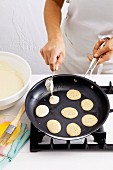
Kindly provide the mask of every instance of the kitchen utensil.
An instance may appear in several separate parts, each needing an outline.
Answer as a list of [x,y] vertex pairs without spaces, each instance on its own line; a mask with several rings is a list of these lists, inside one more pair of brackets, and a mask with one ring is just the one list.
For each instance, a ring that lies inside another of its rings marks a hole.
[[111,38],[113,37],[113,30],[110,30],[102,32],[97,35],[98,37],[98,39],[105,39],[106,37],[110,39]]
[[24,113],[25,111],[25,104],[23,104],[18,113],[16,117],[10,124],[5,131],[0,139],[0,146],[1,146],[5,145],[11,136],[18,125],[20,119]]
[[[66,75],[55,75],[54,78],[54,86],[55,84],[54,90],[54,94],[60,97],[60,102],[56,105],[51,105],[49,102],[49,98],[51,94],[46,90],[45,86],[45,82],[48,78],[42,80],[34,85],[28,93],[26,99],[25,105],[26,109],[26,112],[29,118],[33,124],[39,131],[43,132],[49,136],[53,137],[58,139],[67,140],[79,139],[87,136],[95,131],[100,128],[107,118],[109,113],[109,102],[106,94],[105,93],[97,84],[90,80],[86,78],[80,76],[72,75],[64,74]],[[66,132],[66,128],[67,124],[73,122],[77,123],[80,126],[82,130],[81,134],[77,137],[69,137]],[[62,128],[61,132],[55,135],[49,132],[46,126],[47,121],[51,119],[55,119],[58,120],[61,124]],[[83,115],[87,114],[88,113],[95,115],[98,119],[98,123],[92,127],[86,127],[82,124],[81,119]],[[78,115],[75,119],[71,119],[71,120],[64,118],[60,113],[62,109],[69,106],[72,107],[76,108],[79,114]],[[38,118],[35,113],[36,107],[41,104],[45,104],[44,105],[48,106],[50,111],[48,115],[42,118]],[[74,101],[69,100],[66,96],[67,91],[71,89],[76,89],[80,91],[82,95],[81,99]],[[89,112],[83,111],[80,105],[81,105],[81,101],[86,98],[88,98],[92,100],[94,104],[94,108]]]
[[[0,117],[0,137],[1,137],[8,126],[9,126],[10,122],[12,122],[15,118],[16,116],[10,113],[3,113],[5,114],[1,114]],[[8,141],[8,143],[12,143],[18,136],[20,132],[21,125],[20,120],[18,124],[18,125],[14,132]]]
[[[89,67],[84,76],[85,77],[86,77],[88,73],[90,78],[90,76],[91,76],[94,70],[99,62],[101,58],[101,56],[98,58],[93,57],[92,61],[91,62]],[[105,38],[105,42],[98,48],[100,49],[104,47],[106,43],[109,38]]]
[[47,91],[51,93],[51,95],[53,95],[54,85],[53,79],[54,77],[54,71],[52,71],[52,76],[46,80],[45,84]]

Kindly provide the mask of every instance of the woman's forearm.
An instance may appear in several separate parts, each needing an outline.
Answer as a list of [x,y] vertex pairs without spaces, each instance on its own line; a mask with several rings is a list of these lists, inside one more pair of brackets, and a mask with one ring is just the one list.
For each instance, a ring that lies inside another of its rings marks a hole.
[[62,13],[61,15],[61,10],[64,0],[61,0],[59,4],[58,5],[57,0],[46,0],[44,12],[44,16],[46,28],[48,36],[48,40],[57,39],[61,38],[62,36],[60,27],[61,23]]

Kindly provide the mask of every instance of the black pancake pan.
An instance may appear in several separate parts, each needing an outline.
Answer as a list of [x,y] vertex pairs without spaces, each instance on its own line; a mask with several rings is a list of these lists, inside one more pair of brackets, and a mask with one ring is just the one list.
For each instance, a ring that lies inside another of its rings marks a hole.
[[[45,82],[47,78],[42,80],[34,85],[28,93],[26,99],[25,106],[26,104],[26,112],[30,120],[36,128],[37,128],[42,132],[43,132],[49,136],[59,139],[66,140],[72,140],[79,139],[85,137],[89,135],[101,127],[107,118],[110,110],[109,101],[106,94],[105,93],[97,84],[90,80],[80,76],[72,75],[57,75],[55,76],[54,77],[54,86],[55,84],[54,93],[55,95],[59,96],[60,100],[60,102],[59,103],[55,105],[51,105],[49,102],[50,93],[48,93],[45,86]],[[66,132],[66,125],[72,122],[76,123],[81,127],[82,131],[80,135],[76,137],[70,137]],[[49,132],[46,126],[47,121],[51,119],[54,119],[59,121],[61,123],[62,129],[58,134],[53,134]],[[79,114],[78,115],[75,119],[67,119],[62,116],[60,112],[63,108],[71,106],[77,109]],[[82,116],[86,115],[87,114],[91,114],[95,115],[98,119],[98,123],[92,127],[86,127],[82,124],[81,120]],[[35,113],[35,111],[36,107],[41,104],[43,104],[49,107],[50,111],[48,115],[42,118],[38,118]],[[71,89],[76,89],[80,91],[82,95],[81,99],[74,101],[69,100],[66,96],[67,91]],[[91,111],[87,112],[88,111],[83,111],[80,105],[81,101],[86,98],[90,99],[93,101],[94,105],[93,109]]]

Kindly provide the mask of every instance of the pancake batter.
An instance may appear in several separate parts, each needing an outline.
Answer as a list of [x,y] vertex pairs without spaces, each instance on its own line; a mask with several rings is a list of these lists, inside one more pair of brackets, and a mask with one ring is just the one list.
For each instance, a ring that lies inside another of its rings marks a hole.
[[19,91],[20,90],[21,90],[24,85],[23,81],[19,75],[8,63],[2,62],[0,60],[0,99],[4,99],[13,95]]

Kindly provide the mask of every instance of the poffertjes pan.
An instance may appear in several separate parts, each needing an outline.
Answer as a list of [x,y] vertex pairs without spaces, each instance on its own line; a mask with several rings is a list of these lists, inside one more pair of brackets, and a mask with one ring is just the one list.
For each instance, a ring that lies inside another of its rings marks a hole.
[[[105,93],[97,84],[90,80],[86,78],[80,76],[72,75],[56,75],[53,80],[54,82],[54,93],[52,93],[60,98],[59,103],[54,105],[49,103],[50,93],[46,91],[45,82],[47,78],[42,80],[34,85],[28,93],[26,99],[26,112],[29,118],[35,127],[49,136],[59,139],[66,140],[73,140],[82,138],[87,136],[99,129],[103,124],[106,120],[108,116],[110,108],[109,107],[109,101],[106,94]],[[62,116],[61,114],[61,110],[66,107],[70,107],[75,108],[78,112],[78,116],[73,119],[68,119]],[[66,126],[71,123],[76,123],[81,129],[81,133],[77,136],[69,136],[66,131]],[[48,129],[47,126],[47,122],[50,120],[57,120],[61,125],[61,131],[58,132],[60,133],[55,134],[51,133]],[[98,121],[94,126],[90,127],[86,127],[82,122],[82,117],[86,115],[86,114],[90,114],[95,116],[98,120]],[[49,108],[49,112],[45,117],[41,118],[37,117],[35,112],[36,108],[40,105],[45,105]],[[66,96],[67,92],[72,89],[77,90],[80,92],[81,96],[78,100],[71,100]],[[88,99],[92,101],[94,105],[90,111],[86,111],[82,109],[81,104],[81,103],[84,99]]]

